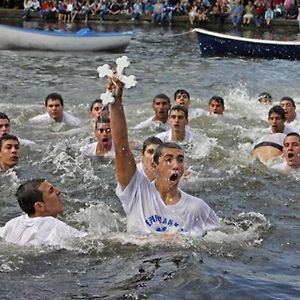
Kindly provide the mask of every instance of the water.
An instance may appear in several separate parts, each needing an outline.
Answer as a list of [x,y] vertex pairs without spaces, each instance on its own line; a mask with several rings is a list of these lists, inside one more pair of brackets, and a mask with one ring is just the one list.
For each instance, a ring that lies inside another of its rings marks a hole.
[[[60,92],[65,100],[65,109],[88,123],[89,104],[104,91],[104,80],[98,78],[96,70],[99,65],[113,62],[123,54],[97,53],[65,53],[25,51],[1,51],[0,111],[6,112],[12,120],[12,132],[21,137],[36,141],[39,145],[32,149],[22,149],[22,158],[17,169],[0,175],[0,226],[21,213],[13,194],[20,183],[29,178],[45,177],[63,190],[66,212],[62,219],[75,227],[87,230],[92,234],[86,240],[70,242],[65,249],[22,248],[0,241],[0,299],[206,299],[300,299],[299,231],[300,227],[299,174],[284,176],[270,172],[267,167],[251,160],[250,154],[253,141],[260,135],[260,130],[266,127],[267,108],[258,104],[255,99],[263,91],[269,91],[276,101],[289,94],[300,106],[299,85],[299,62],[294,61],[230,58],[201,58],[194,33],[187,33],[187,28],[161,28],[133,27],[129,26],[107,28],[135,31],[135,36],[125,53],[132,62],[127,74],[134,74],[139,82],[136,88],[125,91],[124,101],[131,138],[138,158],[141,141],[152,133],[132,131],[132,126],[152,115],[151,102],[156,93],[165,93],[172,98],[176,88],[186,88],[192,96],[192,106],[206,110],[209,97],[216,94],[224,97],[228,117],[222,118],[204,116],[191,120],[190,125],[198,131],[200,137],[193,148],[186,149],[187,165],[192,168],[193,177],[183,186],[184,190],[205,200],[222,217],[222,228],[200,239],[183,238],[177,241],[159,241],[154,237],[144,240],[126,233],[126,220],[121,206],[114,192],[116,186],[112,160],[80,159],[77,150],[91,139],[89,127],[74,129],[59,125],[33,126],[28,123],[29,118],[42,112],[44,97],[51,92]],[[105,30],[103,26],[98,25],[96,29]]]

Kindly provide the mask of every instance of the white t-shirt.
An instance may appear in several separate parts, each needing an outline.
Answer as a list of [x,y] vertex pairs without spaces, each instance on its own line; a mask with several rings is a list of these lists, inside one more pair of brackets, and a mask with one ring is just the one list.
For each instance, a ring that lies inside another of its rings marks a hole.
[[[170,128],[168,131],[157,134],[156,137],[160,138],[163,142],[172,142],[172,131]],[[185,136],[183,141],[180,142],[189,143],[193,142],[193,134],[192,130],[188,127],[186,127],[185,130]]]
[[278,145],[278,149],[281,150],[282,150],[283,144],[283,142],[286,136],[286,134],[282,133],[270,133],[266,135],[265,135],[258,140],[254,143],[254,149],[259,147],[260,146],[271,146],[276,147],[276,145]]
[[[81,148],[80,151],[83,156],[89,157],[93,157],[97,156],[96,149],[97,151],[97,142],[95,142],[90,144],[89,144]],[[110,151],[104,154],[104,157],[115,157],[115,151],[114,146],[112,143],[112,147]]]
[[[300,133],[298,129],[290,126],[289,125],[285,125],[284,127],[283,134],[287,135],[288,134],[292,132],[295,132],[299,134]],[[266,129],[264,129],[261,131],[264,133],[273,133],[271,127],[270,127]]]
[[[79,127],[82,126],[82,123],[80,119],[74,116],[67,112],[63,112],[62,124],[63,123],[64,123],[68,125],[73,126]],[[49,123],[54,122],[54,119],[51,118],[48,113],[44,113],[44,114],[39,115],[29,119],[29,122],[34,123]]]
[[209,230],[219,226],[218,218],[213,210],[201,199],[190,195],[180,190],[181,198],[179,202],[174,205],[166,205],[163,201],[155,186],[155,181],[149,182],[149,180],[137,170],[127,187],[122,191],[121,186],[117,185],[116,193],[121,202],[127,217],[127,228],[129,232],[144,234],[164,232],[178,232],[195,236],[200,236]]
[[78,230],[55,218],[50,216],[44,217],[34,217],[32,218],[25,214],[11,220],[7,222],[5,226],[0,228],[0,237],[7,242],[16,244],[20,245],[31,246],[45,245],[54,246],[60,246],[68,239],[79,237],[83,237],[87,235],[87,233]]
[[27,146],[35,145],[36,143],[30,140],[24,139],[22,139],[18,137],[18,142],[19,140],[20,145]]
[[292,122],[288,123],[289,125],[297,129],[298,130],[300,130],[300,113],[298,112],[296,112],[296,114],[295,118]]
[[146,129],[150,129],[153,131],[165,131],[169,129],[170,128],[168,122],[162,123],[161,121],[153,120],[154,117],[153,116],[148,119],[135,126],[134,129],[139,130]]

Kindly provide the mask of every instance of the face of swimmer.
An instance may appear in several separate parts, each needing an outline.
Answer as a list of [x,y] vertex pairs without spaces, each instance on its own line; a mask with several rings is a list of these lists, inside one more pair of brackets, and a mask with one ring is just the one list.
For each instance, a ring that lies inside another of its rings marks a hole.
[[284,129],[284,124],[286,120],[286,119],[281,117],[281,115],[274,112],[275,113],[271,113],[268,119],[269,124],[273,133],[282,133]]
[[289,135],[285,138],[283,148],[283,155],[286,161],[288,166],[295,169],[300,167],[300,140],[299,135],[295,134],[291,135]]

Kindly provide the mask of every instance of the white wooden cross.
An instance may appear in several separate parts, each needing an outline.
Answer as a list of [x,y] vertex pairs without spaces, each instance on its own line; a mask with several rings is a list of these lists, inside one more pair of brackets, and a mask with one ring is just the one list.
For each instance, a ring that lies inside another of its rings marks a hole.
[[[116,70],[116,75],[121,82],[124,83],[124,87],[128,89],[135,86],[137,83],[135,76],[133,75],[128,76],[124,75],[124,69],[130,65],[130,63],[127,56],[121,56],[123,57],[117,59],[116,62],[117,65]],[[113,72],[109,65],[105,64],[103,65],[98,67],[97,70],[98,73],[100,78],[107,76],[112,78],[113,76]],[[103,101],[103,105],[107,105],[113,103],[114,103],[115,99],[112,91],[106,90],[106,92],[100,95],[100,99]]]

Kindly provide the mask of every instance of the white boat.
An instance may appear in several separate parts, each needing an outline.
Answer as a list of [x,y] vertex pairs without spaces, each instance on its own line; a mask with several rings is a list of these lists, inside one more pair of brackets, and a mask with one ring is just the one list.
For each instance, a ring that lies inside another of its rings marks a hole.
[[27,29],[3,25],[0,25],[0,49],[7,49],[11,50],[15,49],[22,50],[40,50],[63,51],[106,51],[110,50],[117,51],[122,51],[127,47],[133,35],[133,32],[96,32],[86,28],[82,29],[76,32],[49,31],[34,29]]

